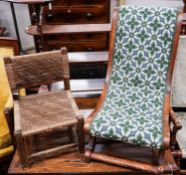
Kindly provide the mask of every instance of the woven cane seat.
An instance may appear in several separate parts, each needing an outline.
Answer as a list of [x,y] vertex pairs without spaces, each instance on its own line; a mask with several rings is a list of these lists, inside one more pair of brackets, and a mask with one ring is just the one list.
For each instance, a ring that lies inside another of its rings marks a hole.
[[30,135],[38,133],[40,133],[49,129],[53,129],[65,126],[71,125],[77,123],[76,115],[75,114],[73,108],[71,104],[71,100],[69,97],[70,91],[57,91],[59,92],[41,93],[43,94],[29,95],[30,96],[21,97],[19,102],[20,118],[21,128],[23,136]]

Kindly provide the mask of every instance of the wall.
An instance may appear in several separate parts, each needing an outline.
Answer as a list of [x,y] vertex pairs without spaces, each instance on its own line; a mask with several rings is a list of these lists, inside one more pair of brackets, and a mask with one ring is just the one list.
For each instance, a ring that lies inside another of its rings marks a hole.
[[[24,30],[26,27],[30,25],[30,20],[29,16],[28,9],[27,5],[19,4],[15,4],[14,6],[16,14],[16,19],[17,17],[19,31],[21,40],[22,46],[24,50],[28,49],[32,47],[33,49],[34,45],[34,44],[32,36],[27,35]],[[5,26],[7,29],[7,35],[12,37],[16,37],[16,35],[13,20],[11,11],[10,4],[7,2],[0,1],[0,26]]]
[[[30,25],[30,20],[29,16],[28,9],[27,5],[20,4],[16,4],[15,3],[14,8],[15,6],[16,16],[18,20],[18,24],[20,35],[22,46],[24,50],[26,50],[34,47],[34,44],[32,36],[27,35],[24,30],[26,27]],[[11,10],[9,3],[7,2],[0,1],[0,26],[6,26],[7,30],[7,35],[12,37],[16,37],[14,25],[12,17]],[[127,5],[128,4],[143,5],[157,5],[175,7],[182,8],[183,6],[182,0],[126,0]],[[118,0],[111,0],[111,12],[113,8],[113,7],[118,6]]]

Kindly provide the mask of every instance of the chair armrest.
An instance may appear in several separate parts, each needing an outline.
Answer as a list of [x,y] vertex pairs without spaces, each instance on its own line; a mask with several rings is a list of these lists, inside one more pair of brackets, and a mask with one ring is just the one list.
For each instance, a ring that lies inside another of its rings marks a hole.
[[14,52],[15,55],[19,55],[19,48],[18,44],[17,39],[8,37],[0,37],[0,46],[6,47],[13,48]]
[[174,127],[174,129],[179,130],[183,127],[182,126],[179,120],[176,115],[176,114],[173,110],[171,106],[170,111],[170,118],[173,123]]
[[106,94],[108,87],[108,83],[105,82],[103,88],[102,93],[100,99],[99,99],[95,109],[94,110],[87,118],[85,121],[84,127],[84,131],[87,133],[89,133],[90,127],[91,124],[94,118],[101,108],[104,102],[106,95]]
[[85,133],[89,133],[90,127],[91,124],[94,118],[98,112],[98,111],[100,111],[95,109],[87,118],[84,125],[84,131]]

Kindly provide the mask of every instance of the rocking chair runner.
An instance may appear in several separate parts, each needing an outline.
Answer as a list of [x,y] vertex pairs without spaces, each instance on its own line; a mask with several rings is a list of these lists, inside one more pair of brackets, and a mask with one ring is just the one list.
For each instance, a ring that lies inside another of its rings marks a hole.
[[[155,173],[166,171],[176,170],[178,166],[162,164],[158,166],[148,165],[144,163],[113,157],[99,153],[94,153],[95,137],[119,141],[146,147],[159,151],[160,160],[164,157],[165,151],[170,149],[170,129],[169,122],[172,118],[175,125],[174,130],[182,128],[177,121],[170,105],[170,97],[172,76],[175,59],[181,26],[182,16],[176,9],[170,8],[126,6],[122,6],[119,10],[116,9],[113,16],[110,47],[109,61],[106,82],[101,97],[95,110],[87,119],[84,126],[84,130],[90,134],[90,139],[89,144],[86,150],[85,156],[88,160],[93,159],[128,167]],[[175,138],[174,143],[171,143],[171,146],[175,144]],[[172,137],[175,137],[175,131]]]

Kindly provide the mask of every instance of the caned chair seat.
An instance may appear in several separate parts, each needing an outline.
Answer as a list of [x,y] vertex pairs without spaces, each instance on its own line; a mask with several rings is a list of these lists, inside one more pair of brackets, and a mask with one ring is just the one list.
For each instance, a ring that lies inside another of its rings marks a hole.
[[20,98],[19,103],[20,119],[22,134],[24,136],[30,135],[43,132],[49,129],[53,129],[75,124],[77,123],[77,119],[71,102],[71,95],[70,91],[60,91],[56,92],[44,93],[37,95],[32,95],[21,97]]

